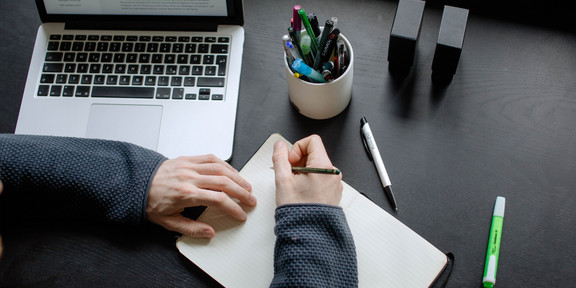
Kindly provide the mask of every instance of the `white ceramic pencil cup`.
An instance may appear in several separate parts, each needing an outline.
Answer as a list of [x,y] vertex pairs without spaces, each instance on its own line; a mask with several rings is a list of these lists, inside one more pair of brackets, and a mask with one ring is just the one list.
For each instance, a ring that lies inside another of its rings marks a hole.
[[349,63],[347,68],[343,74],[334,81],[325,83],[313,83],[305,81],[295,77],[284,57],[284,61],[288,86],[290,100],[293,106],[298,112],[307,117],[314,119],[327,119],[335,116],[342,112],[348,105],[351,99],[352,93],[353,74],[354,62],[354,55],[352,47],[347,39],[341,33],[339,39],[343,40],[349,54]]

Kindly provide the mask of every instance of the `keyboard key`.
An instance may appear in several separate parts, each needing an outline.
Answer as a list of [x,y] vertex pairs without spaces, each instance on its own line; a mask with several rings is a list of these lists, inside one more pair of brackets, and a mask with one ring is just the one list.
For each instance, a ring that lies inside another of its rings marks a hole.
[[152,54],[152,58],[151,62],[154,63],[162,63],[163,61],[162,62],[163,58],[163,55],[161,54],[154,54],[153,56]]
[[211,47],[210,53],[217,54],[227,54],[228,52],[228,45],[224,44],[213,44]]
[[166,74],[169,75],[176,75],[178,71],[178,66],[174,65],[168,65],[166,68]]
[[184,95],[184,89],[182,88],[174,88],[172,92],[172,99],[183,99]]
[[171,94],[171,88],[158,88],[156,92],[156,99],[169,99]]
[[143,78],[144,80],[143,76],[133,76],[132,81],[132,85],[140,86],[143,85]]
[[199,44],[198,49],[198,53],[208,53],[210,44]]
[[191,87],[195,85],[195,77],[185,77],[184,80],[184,86]]
[[105,64],[103,65],[102,66],[102,73],[104,73],[108,74],[113,72],[114,70],[114,65],[112,64]]
[[181,77],[175,76],[171,78],[171,80],[170,85],[174,87],[175,86],[182,86],[182,82],[183,78]]
[[47,53],[46,54],[45,61],[50,62],[58,62],[62,60],[63,58],[63,53],[61,52],[49,52]]
[[48,44],[47,50],[50,51],[57,51],[59,48],[60,43],[58,42],[50,41]]
[[63,59],[64,62],[74,62],[75,58],[76,58],[76,54],[74,53],[65,53]]
[[43,68],[43,72],[62,72],[64,67],[64,64],[60,63],[45,63]]
[[65,85],[63,91],[62,96],[66,97],[70,97],[74,96],[75,88],[75,86]]
[[189,93],[185,94],[185,99],[188,100],[196,100],[197,98],[197,94],[193,93]]
[[108,75],[107,77],[106,84],[109,85],[116,85],[118,81],[118,76],[114,75]]
[[185,49],[185,53],[189,53],[188,54],[192,53],[196,53],[196,44],[186,44]]
[[203,66],[193,66],[192,69],[192,75],[202,75],[203,73]]
[[87,51],[92,52],[90,51],[95,51],[97,46],[96,42],[88,42],[85,44],[84,51]]
[[224,87],[225,78],[217,77],[198,77],[197,84],[198,87]]
[[179,70],[178,74],[181,75],[189,75],[190,73],[190,66],[184,65],[180,66],[179,65]]
[[62,86],[60,85],[52,85],[50,89],[50,96],[57,97],[61,96],[62,90]]
[[90,86],[79,86],[76,88],[75,97],[89,97],[90,95]]
[[97,75],[95,76],[94,77],[94,84],[100,85],[104,84],[106,77],[103,75]]
[[208,76],[215,76],[216,74],[216,68],[218,67],[214,66],[207,66],[205,70],[205,75]]
[[67,82],[68,76],[67,74],[58,74],[56,77],[56,78],[55,82],[61,84],[63,84]]
[[90,67],[90,73],[95,73],[93,74],[100,73],[101,68],[101,64],[91,64]]
[[81,84],[92,84],[92,80],[93,76],[89,74],[85,74],[87,75],[82,75],[81,80]]
[[73,75],[69,75],[68,84],[79,84],[80,80],[80,75],[78,74],[71,74]]
[[212,100],[218,101],[222,101],[224,97],[223,94],[213,94],[212,96]]
[[156,76],[147,76],[145,79],[145,85],[148,86],[155,86],[156,84]]
[[74,42],[72,45],[72,50],[75,51],[83,51],[84,47],[84,42]]
[[69,51],[71,50],[72,42],[61,42],[60,45],[60,51]]
[[88,62],[95,63],[100,61],[100,58],[101,54],[99,53],[90,53],[88,57]]
[[112,87],[100,86],[96,86],[92,88],[92,97],[107,98],[144,98],[149,99],[154,98],[154,88],[142,87]]
[[203,64],[208,65],[214,64],[214,55],[204,55],[203,60]]
[[97,46],[97,51],[102,52],[107,51],[108,49],[108,47],[109,43],[107,42],[99,42]]
[[130,83],[131,76],[129,76],[123,75],[125,76],[120,76],[119,81],[119,85],[129,85]]
[[160,76],[159,78],[158,76],[158,80],[157,85],[160,86],[168,86],[169,84],[169,77],[167,76]]
[[230,42],[230,38],[228,37],[219,37],[218,40],[219,43],[228,43]]
[[55,79],[55,75],[53,74],[42,74],[40,81],[40,83],[43,83],[50,84],[54,83]]
[[164,73],[164,65],[154,65],[153,68],[153,74],[158,75],[163,75]]
[[50,90],[50,86],[48,85],[40,85],[39,88],[37,95],[38,96],[48,96]]
[[[78,67],[76,71],[78,73],[87,73],[89,70],[89,65],[87,64],[78,64]],[[71,64],[74,65],[76,64]],[[72,72],[74,71],[69,71]]]

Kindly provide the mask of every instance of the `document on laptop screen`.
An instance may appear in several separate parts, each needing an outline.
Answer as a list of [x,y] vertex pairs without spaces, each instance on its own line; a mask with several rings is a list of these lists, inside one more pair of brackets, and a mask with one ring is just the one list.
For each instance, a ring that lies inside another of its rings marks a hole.
[[227,16],[227,0],[43,0],[48,14],[74,14],[97,15],[143,15],[164,16],[168,15],[185,16]]

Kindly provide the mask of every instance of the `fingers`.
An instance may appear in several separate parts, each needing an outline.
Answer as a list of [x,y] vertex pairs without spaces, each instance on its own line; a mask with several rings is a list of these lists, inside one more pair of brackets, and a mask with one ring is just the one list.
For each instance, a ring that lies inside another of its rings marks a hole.
[[213,238],[215,234],[214,229],[208,224],[192,220],[183,216],[179,215],[172,216],[165,216],[155,221],[166,229],[172,231],[185,235],[196,238]]
[[230,164],[224,161],[213,155],[202,155],[204,156],[184,157],[179,157],[189,163],[191,169],[197,170],[198,173],[204,175],[223,175],[228,177],[236,183],[245,189],[251,191],[252,187],[248,182],[239,175],[237,170],[233,168]]
[[289,156],[290,163],[300,166],[305,166],[323,168],[330,168],[334,166],[332,165],[320,136],[316,135],[312,135],[296,142],[293,146]]
[[182,166],[186,175],[184,181],[192,184],[197,188],[215,191],[221,191],[247,205],[252,206],[256,205],[256,198],[250,193],[252,187],[231,165],[212,155],[205,155],[194,157],[181,157],[176,160],[183,161]]

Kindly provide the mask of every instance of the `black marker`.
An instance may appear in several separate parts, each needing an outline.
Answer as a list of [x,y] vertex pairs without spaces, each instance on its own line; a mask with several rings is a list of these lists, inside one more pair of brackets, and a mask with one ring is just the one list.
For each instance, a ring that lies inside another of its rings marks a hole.
[[324,57],[321,57],[324,47],[327,43],[328,40],[331,35],[333,27],[333,23],[331,20],[327,20],[324,27],[321,38],[319,42],[318,51],[316,55],[313,67],[313,69],[318,70],[319,70],[322,63],[327,61],[329,59],[324,59]]
[[314,13],[310,13],[308,17],[311,27],[315,35],[314,36],[310,35],[310,37],[319,37],[321,33],[321,31],[319,27],[319,23],[315,14]]
[[340,34],[340,30],[336,27],[330,34],[324,45],[320,46],[319,49],[320,56],[322,63],[328,61],[335,47],[338,40]]

